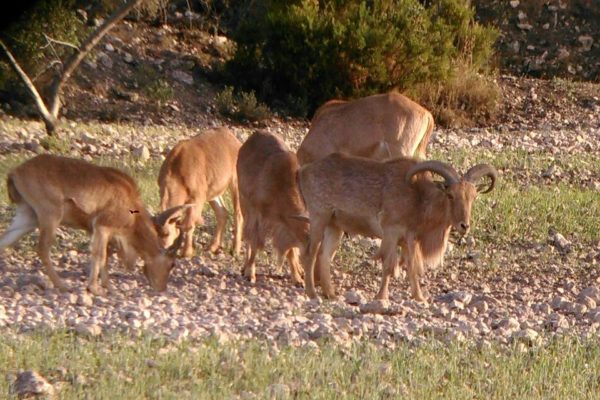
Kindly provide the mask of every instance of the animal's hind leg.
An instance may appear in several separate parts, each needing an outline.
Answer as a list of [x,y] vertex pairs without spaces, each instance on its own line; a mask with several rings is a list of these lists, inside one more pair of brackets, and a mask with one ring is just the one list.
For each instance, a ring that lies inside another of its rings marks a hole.
[[51,258],[50,257],[50,250],[55,238],[56,230],[59,225],[60,218],[53,218],[49,216],[45,216],[44,219],[39,221],[39,227],[40,233],[38,247],[38,253],[46,270],[48,276],[56,288],[62,291],[67,290],[67,287],[58,275],[53,267]]
[[97,283],[99,272],[101,275],[102,285],[108,288],[108,271],[106,270],[107,250],[107,246],[109,239],[108,231],[102,227],[94,227],[94,231],[92,235],[91,244],[91,265],[88,283],[88,290],[94,294],[101,295],[102,291]]
[[0,238],[0,252],[2,252],[5,248],[13,245],[21,239],[25,235],[35,229],[37,225],[37,219],[32,208],[26,204],[21,204],[17,206],[16,213],[10,226],[2,235]]
[[335,298],[335,288],[331,280],[330,267],[338,247],[343,234],[343,231],[333,226],[328,226],[325,231],[323,240],[317,260],[318,266],[317,271],[325,273],[323,275],[319,275],[320,281],[320,285],[326,298]]
[[219,197],[209,201],[209,203],[213,210],[215,214],[217,222],[217,227],[211,244],[209,250],[214,253],[218,250],[221,245],[223,233],[225,229],[227,221],[227,211],[222,202],[221,198]]
[[230,190],[232,199],[234,214],[234,233],[232,250],[234,255],[239,255],[241,248],[242,232],[244,221],[240,200],[240,196],[238,190],[238,186],[237,182],[231,184]]

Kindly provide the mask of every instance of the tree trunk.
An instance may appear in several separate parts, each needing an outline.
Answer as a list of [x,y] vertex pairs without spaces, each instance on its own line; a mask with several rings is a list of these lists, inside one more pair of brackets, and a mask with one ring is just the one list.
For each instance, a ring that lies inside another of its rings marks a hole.
[[31,95],[45,124],[46,130],[49,135],[51,135],[55,132],[56,126],[56,116],[49,112],[43,99],[37,89],[24,70],[20,66],[12,54],[1,39],[0,42],[0,46],[5,53],[11,66],[24,83],[28,91]]
[[72,54],[65,63],[62,74],[58,76],[53,83],[50,91],[49,106],[50,112],[53,116],[57,117],[61,106],[60,99],[61,90],[66,81],[68,80],[84,58],[108,32],[113,26],[121,20],[136,6],[145,0],[129,0],[118,9],[97,29],[87,37],[80,47],[79,51]]
[[61,101],[60,99],[62,88],[69,79],[85,57],[98,43],[114,25],[124,18],[132,9],[145,0],[128,0],[109,17],[104,23],[88,36],[77,51],[70,56],[64,64],[63,72],[56,76],[51,85],[49,98],[46,104],[37,89],[31,80],[20,66],[4,43],[0,39],[0,46],[6,54],[11,66],[23,82],[31,95],[45,124],[47,134],[52,135],[56,132],[58,117],[61,106]]

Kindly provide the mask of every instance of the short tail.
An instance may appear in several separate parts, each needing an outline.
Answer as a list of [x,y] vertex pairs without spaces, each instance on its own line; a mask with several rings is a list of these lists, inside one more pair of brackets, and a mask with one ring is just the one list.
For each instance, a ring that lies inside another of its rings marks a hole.
[[17,188],[14,183],[14,180],[12,174],[9,174],[7,178],[7,188],[8,196],[11,202],[14,203],[20,203],[24,200],[23,199]]
[[303,207],[306,211],[306,202],[303,193],[301,183],[300,174],[303,167],[301,167],[296,171],[295,178],[295,182],[302,202]]
[[413,155],[421,159],[426,159],[426,150],[434,128],[434,123],[433,116],[428,111],[426,114],[427,123],[427,127],[425,128],[425,132],[417,146],[416,153]]

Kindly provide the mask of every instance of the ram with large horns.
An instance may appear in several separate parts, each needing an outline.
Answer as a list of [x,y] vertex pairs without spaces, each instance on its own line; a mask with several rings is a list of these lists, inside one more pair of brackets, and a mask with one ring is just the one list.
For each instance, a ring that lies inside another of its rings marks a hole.
[[[387,299],[390,278],[398,266],[398,245],[402,246],[403,262],[408,274],[413,298],[419,301],[425,301],[419,282],[426,266],[433,267],[440,263],[446,248],[451,227],[463,235],[469,232],[472,203],[478,193],[488,193],[494,188],[497,178],[497,171],[489,164],[480,164],[471,168],[461,177],[451,165],[438,161],[421,161],[411,158],[399,158],[384,162],[344,155],[336,153],[301,168],[298,175],[299,188],[307,207],[310,223],[310,243],[304,260],[305,268],[305,286],[307,295],[312,298],[317,296],[314,284],[314,272],[318,254],[318,272],[324,296],[329,298],[336,295],[330,276],[329,265],[343,233],[358,234],[382,239],[377,255],[383,262],[382,280],[377,299]],[[441,176],[444,180],[440,182],[433,180],[433,174]],[[489,182],[480,182],[487,177]]]

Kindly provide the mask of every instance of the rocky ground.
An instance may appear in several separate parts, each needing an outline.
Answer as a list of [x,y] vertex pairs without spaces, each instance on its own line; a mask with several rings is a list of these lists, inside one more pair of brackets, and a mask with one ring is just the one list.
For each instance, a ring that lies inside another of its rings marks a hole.
[[[246,282],[240,275],[241,261],[224,254],[207,254],[179,262],[166,293],[152,292],[142,274],[123,270],[114,259],[110,261],[115,293],[106,297],[93,296],[85,291],[86,246],[63,245],[64,254],[56,253],[61,273],[72,288],[70,292],[60,293],[51,288],[36,255],[25,246],[16,250],[7,250],[0,258],[0,326],[21,332],[41,328],[67,328],[84,335],[94,336],[113,331],[124,331],[136,335],[146,332],[176,340],[214,336],[222,342],[255,338],[286,345],[317,347],[320,340],[332,340],[345,347],[354,341],[370,338],[383,346],[394,347],[400,342],[421,340],[430,337],[446,340],[511,343],[515,340],[525,346],[550,340],[555,334],[572,334],[597,338],[600,333],[600,244],[571,244],[561,235],[554,235],[547,243],[499,244],[482,251],[473,251],[457,243],[449,253],[443,270],[429,273],[424,283],[430,300],[425,306],[409,299],[407,282],[403,278],[393,281],[390,302],[372,302],[379,283],[379,268],[369,257],[376,249],[376,241],[361,238],[345,239],[334,272],[339,299],[324,302],[306,299],[302,288],[291,286],[286,271],[272,271],[270,256],[263,259],[256,285]],[[493,152],[509,149],[549,154],[600,154],[600,124],[596,107],[586,113],[566,115],[562,124],[541,118],[535,127],[513,121],[493,127],[459,130],[436,130],[430,146],[440,153],[458,148],[469,150],[485,148]],[[141,163],[159,159],[179,137],[165,135],[171,128],[72,123],[65,130],[72,155],[93,159],[109,156],[118,158],[133,152]],[[3,116],[0,122],[0,150],[4,161],[14,154],[25,156],[44,151],[40,143],[43,126]],[[295,149],[308,126],[303,121],[290,124],[275,119],[267,124]],[[600,190],[600,170],[584,170],[592,190]],[[233,127],[242,141],[252,131],[251,127]],[[70,233],[62,231],[62,243],[80,243]],[[198,130],[180,127],[181,136],[189,136]],[[202,232],[199,246],[208,243],[207,232]],[[489,267],[492,261],[501,265],[497,268]],[[6,222],[7,205],[3,210]]]
[[[532,344],[543,343],[558,333],[598,338],[600,331],[600,243],[573,242],[554,231],[545,242],[515,239],[484,247],[456,242],[441,270],[429,272],[424,283],[430,303],[418,304],[409,299],[407,281],[402,278],[392,282],[390,303],[372,302],[379,283],[379,267],[370,258],[378,242],[360,238],[344,239],[333,273],[340,297],[332,301],[308,301],[301,288],[291,286],[286,271],[273,271],[271,257],[261,258],[257,284],[250,284],[240,277],[241,261],[226,254],[207,254],[179,262],[166,293],[153,293],[140,271],[126,271],[111,258],[110,265],[115,294],[95,297],[85,291],[88,240],[63,230],[54,257],[72,290],[62,294],[51,288],[30,240],[18,249],[5,251],[0,257],[0,327],[20,332],[43,328],[64,328],[91,337],[114,331],[155,334],[176,340],[214,336],[221,342],[253,338],[315,349],[321,340],[333,340],[343,346],[368,338],[388,348],[405,341],[418,342],[429,336],[444,340]],[[51,150],[90,160],[126,160],[137,166],[158,165],[168,150],[178,141],[211,126],[229,125],[242,141],[260,125],[282,136],[294,150],[308,130],[308,122],[274,116],[261,124],[240,124],[220,117],[214,99],[219,89],[208,81],[212,67],[230,51],[227,39],[194,31],[180,31],[168,26],[151,28],[125,21],[112,31],[83,65],[65,92],[64,122],[59,140],[45,138],[42,124],[13,117],[33,112],[12,98],[1,105],[12,117],[0,111],[0,166],[4,171],[18,159]],[[460,149],[467,153],[484,151],[491,155],[506,152],[542,155],[551,162],[540,170],[512,167],[500,167],[500,176],[516,180],[521,186],[568,183],[600,194],[600,171],[594,162],[575,166],[556,166],[551,160],[567,156],[600,157],[600,101],[598,85],[559,79],[541,80],[501,75],[496,78],[502,93],[499,114],[492,126],[466,129],[435,129],[429,149],[442,157]],[[571,77],[586,78],[586,68],[577,68],[588,60],[597,61],[598,41],[593,38],[593,25],[583,24],[576,30],[561,1],[535,6],[513,0],[506,7],[506,24],[518,27],[502,36],[501,47],[513,47],[520,60],[513,61],[516,69],[556,65],[543,50],[551,41],[539,42],[529,28],[538,10],[553,33],[569,32],[578,43],[557,65]],[[3,227],[11,215],[10,206],[2,199],[0,220]],[[197,244],[204,247],[209,240],[204,229]]]
[[563,77],[578,80],[589,80],[598,82],[600,78],[600,3],[594,0],[477,0],[473,2],[477,10],[477,18],[484,23],[492,24],[500,30],[500,36],[497,44],[498,54],[497,61],[503,70],[513,75],[524,75],[536,77]]

